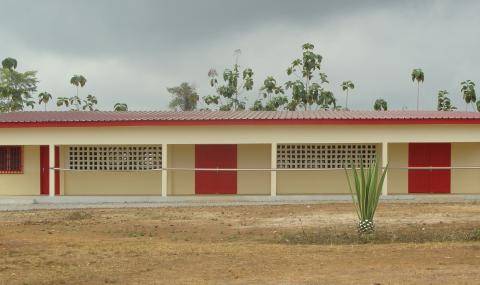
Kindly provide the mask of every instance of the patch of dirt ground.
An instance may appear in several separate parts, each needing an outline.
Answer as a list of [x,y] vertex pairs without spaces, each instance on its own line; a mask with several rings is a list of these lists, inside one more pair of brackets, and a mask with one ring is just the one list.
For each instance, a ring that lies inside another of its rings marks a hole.
[[377,233],[367,238],[359,237],[356,232],[356,218],[351,203],[261,206],[96,209],[74,210],[49,210],[0,212],[0,284],[480,284],[480,203],[419,204],[415,203],[385,203],[380,206],[376,217]]

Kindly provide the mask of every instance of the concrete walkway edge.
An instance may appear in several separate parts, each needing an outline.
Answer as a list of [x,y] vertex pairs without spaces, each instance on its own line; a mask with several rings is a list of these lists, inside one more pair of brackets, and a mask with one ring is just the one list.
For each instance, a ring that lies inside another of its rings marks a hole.
[[[43,196],[5,196],[0,199],[0,211],[39,209],[61,209],[84,208],[106,208],[129,207],[167,207],[210,206],[229,206],[252,205],[271,205],[294,204],[302,204],[346,202],[351,202],[351,195],[286,195],[284,196],[173,196],[168,197],[154,196],[59,196],[55,197]],[[382,196],[381,200],[385,202],[449,203],[452,202],[469,202],[480,201],[480,195],[451,195],[394,195]]]

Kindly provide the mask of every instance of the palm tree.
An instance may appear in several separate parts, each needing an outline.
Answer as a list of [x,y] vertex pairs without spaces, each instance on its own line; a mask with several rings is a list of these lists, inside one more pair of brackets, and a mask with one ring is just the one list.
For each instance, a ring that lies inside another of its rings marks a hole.
[[46,107],[48,103],[52,98],[52,95],[50,93],[46,92],[43,92],[38,95],[39,100],[38,103],[39,104],[44,104],[44,111],[48,110],[47,109],[47,107]]
[[346,100],[345,109],[348,110],[348,100],[349,90],[353,90],[355,86],[354,86],[353,82],[349,80],[350,81],[346,81],[342,82],[341,86],[343,91],[346,91]]
[[7,57],[2,62],[2,67],[10,70],[18,68],[17,67],[17,60],[13,58]]
[[463,94],[463,98],[466,103],[466,112],[468,109],[468,104],[477,102],[476,101],[476,95],[475,88],[475,84],[474,82],[470,80],[466,80],[466,81],[461,82],[461,91]]
[[416,79],[417,83],[417,112],[419,109],[419,86],[420,82],[424,83],[424,73],[422,69],[418,68],[417,69],[413,69],[411,76],[413,83]]
[[380,98],[376,100],[373,107],[375,111],[380,111],[382,110],[387,111],[388,109],[388,105],[386,100]]
[[[76,86],[76,90],[77,90],[76,94],[76,98],[79,98],[79,91],[79,87],[84,87],[87,81],[87,79],[82,75],[75,75],[71,77],[70,82],[72,85]],[[76,109],[79,110],[80,108],[79,103],[78,104],[76,103]],[[78,99],[79,100],[74,100],[75,102],[79,102],[81,101]]]
[[114,111],[120,112],[124,112],[128,111],[128,105],[125,103],[116,103],[114,106]]

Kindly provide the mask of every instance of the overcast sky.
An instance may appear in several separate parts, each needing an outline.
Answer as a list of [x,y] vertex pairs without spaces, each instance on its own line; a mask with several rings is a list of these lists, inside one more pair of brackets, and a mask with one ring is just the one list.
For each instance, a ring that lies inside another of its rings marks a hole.
[[234,50],[241,48],[240,65],[254,69],[255,91],[246,94],[253,102],[258,96],[258,89],[267,75],[273,75],[282,82],[288,80],[285,71],[293,59],[300,56],[302,43],[311,42],[324,58],[323,67],[331,83],[325,87],[332,90],[343,106],[345,97],[338,85],[344,80],[352,80],[356,86],[349,100],[352,109],[371,109],[375,98],[386,98],[391,109],[415,109],[416,87],[409,78],[412,68],[422,68],[425,73],[425,82],[421,88],[421,108],[435,109],[437,90],[446,89],[455,103],[464,109],[459,90],[459,82],[468,78],[480,84],[480,1],[340,1],[220,0],[162,1],[122,0],[100,1],[0,0],[0,57],[15,57],[19,62],[19,70],[37,70],[40,81],[39,91],[48,91],[55,96],[74,96],[75,89],[68,83],[72,74],[83,74],[88,81],[81,94],[98,96],[100,108],[110,110],[115,102],[127,102],[131,110],[158,110],[167,108],[169,96],[165,88],[177,85],[184,81],[194,83],[202,97],[214,91],[209,87],[207,73],[212,67],[220,71],[232,64]]

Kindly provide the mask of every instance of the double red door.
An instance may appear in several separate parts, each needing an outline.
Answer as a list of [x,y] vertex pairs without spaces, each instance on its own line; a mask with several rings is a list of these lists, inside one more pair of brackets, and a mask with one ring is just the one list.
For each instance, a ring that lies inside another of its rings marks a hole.
[[[409,143],[409,167],[451,167],[451,147],[450,143]],[[414,169],[410,169],[408,173],[408,181],[409,193],[450,193],[451,181],[451,173],[450,169],[421,170]]]
[[[237,145],[195,145],[195,168],[232,169],[237,169]],[[195,173],[195,194],[237,194],[237,171],[225,171],[219,170],[207,171],[197,170]]]
[[[40,195],[49,195],[49,173],[50,169],[49,156],[49,146],[40,146]],[[55,173],[55,195],[60,195],[60,186],[59,188],[60,178],[59,173],[57,170]],[[59,148],[57,145],[55,148],[55,166],[57,169],[60,165],[59,154]]]

